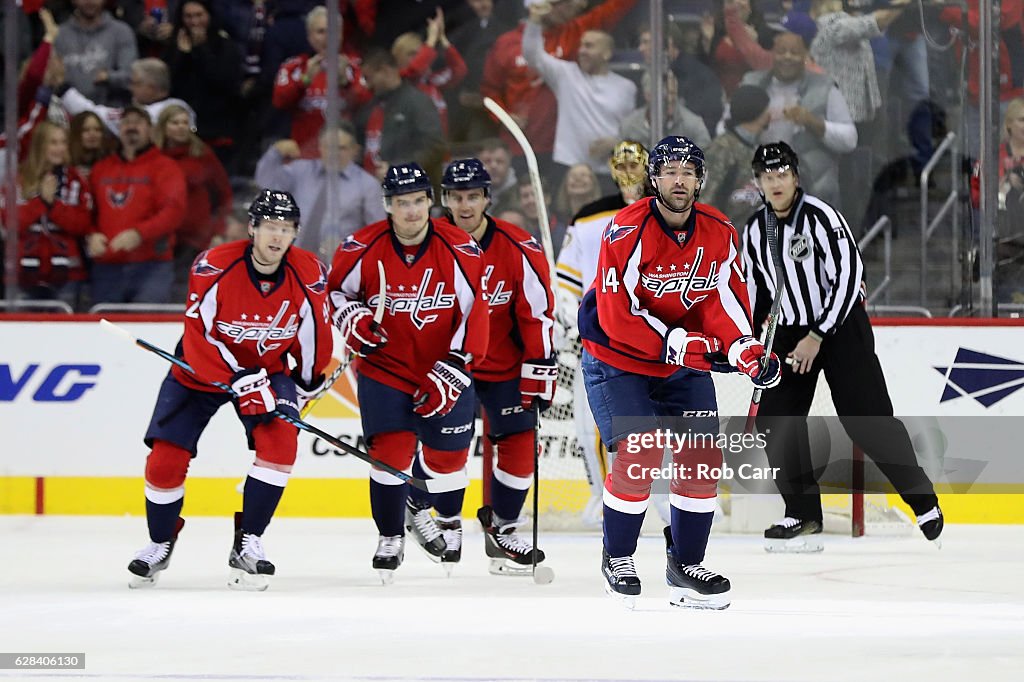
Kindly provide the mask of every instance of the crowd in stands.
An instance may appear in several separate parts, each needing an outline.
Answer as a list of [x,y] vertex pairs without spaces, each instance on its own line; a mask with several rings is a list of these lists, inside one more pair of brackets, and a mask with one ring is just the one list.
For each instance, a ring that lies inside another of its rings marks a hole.
[[[960,54],[966,71],[965,153],[978,157],[978,1],[920,6],[912,0],[666,0],[665,45],[653,46],[644,0],[339,0],[343,28],[338,56],[328,55],[328,12],[318,0],[24,0],[17,103],[18,140],[2,140],[3,153],[18,152],[17,197],[2,196],[4,211],[17,209],[19,285],[23,298],[61,299],[80,311],[100,302],[185,303],[188,268],[198,254],[215,243],[245,237],[244,206],[259,186],[291,191],[303,212],[299,243],[328,261],[337,243],[363,225],[384,218],[379,182],[390,164],[416,160],[436,183],[448,159],[479,156],[493,178],[491,213],[536,232],[540,201],[546,205],[556,249],[579,208],[613,190],[607,159],[622,138],[651,143],[652,59],[663,59],[664,133],[685,135],[705,149],[709,171],[702,195],[740,226],[761,201],[749,173],[750,154],[760,141],[784,139],[799,153],[805,187],[842,208],[859,234],[876,216],[868,209],[874,175],[901,158],[913,179],[931,156],[942,127],[936,111],[954,104],[949,94],[960,87]],[[1024,226],[1024,0],[1002,0],[1000,54],[1000,256],[1015,263]],[[518,145],[483,107],[483,97],[496,99],[523,128],[540,161],[545,196],[536,197]],[[336,57],[339,118],[336,139],[325,126],[329,72]],[[324,164],[328,156],[340,160],[333,172]]]

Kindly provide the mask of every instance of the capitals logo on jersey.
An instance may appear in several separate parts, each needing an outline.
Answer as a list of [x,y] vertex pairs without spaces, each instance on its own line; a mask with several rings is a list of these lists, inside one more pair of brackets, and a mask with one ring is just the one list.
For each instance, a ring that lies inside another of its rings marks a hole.
[[317,294],[321,294],[325,292],[327,287],[327,278],[328,274],[326,266],[322,263],[318,261],[317,264],[319,268],[319,278],[317,281],[304,285],[311,291]]
[[483,279],[485,289],[488,291],[488,304],[490,309],[510,302],[512,295],[511,289],[506,288],[506,284],[505,280],[499,280],[497,284],[493,284],[490,279],[494,271],[494,265],[487,265]]
[[528,249],[536,253],[542,253],[543,251],[541,245],[537,242],[535,238],[531,237],[530,239],[519,242],[523,247]]
[[612,221],[605,230],[603,236],[604,240],[611,244],[624,238],[637,229],[637,225],[629,226],[621,226]]
[[454,247],[462,253],[470,256],[479,257],[482,255],[482,251],[475,241],[472,240],[466,243],[453,245]]
[[348,236],[341,245],[341,250],[345,252],[355,252],[366,248],[367,245],[358,241],[351,236]]
[[664,265],[657,265],[655,273],[641,273],[641,285],[658,299],[669,294],[678,293],[682,303],[687,310],[706,298],[708,294],[690,295],[714,290],[718,287],[719,281],[718,263],[713,261],[705,274],[700,274],[701,266],[704,256],[704,247],[698,247],[693,263],[685,263],[678,267],[675,263],[670,264],[666,273]]
[[128,188],[127,190],[120,192],[109,189],[107,191],[107,195],[110,205],[119,208],[123,208],[131,197],[133,190],[132,188]]
[[224,270],[209,263],[207,258],[209,251],[207,250],[198,255],[192,267],[192,273],[198,276],[207,277],[212,277],[220,274]]
[[[385,296],[385,306],[391,315],[409,314],[413,325],[419,330],[436,321],[439,316],[429,311],[453,308],[456,303],[456,294],[444,294],[444,282],[438,282],[432,293],[428,292],[433,274],[433,268],[427,268],[422,277],[420,283],[408,286],[402,285],[393,286],[389,284]],[[379,293],[370,297],[368,304],[370,308],[375,308],[381,294]]]
[[253,315],[251,322],[248,315],[244,313],[240,315],[241,319],[230,321],[216,321],[217,329],[227,337],[234,339],[234,343],[239,344],[249,340],[257,340],[257,350],[260,356],[279,348],[282,344],[270,342],[294,338],[298,331],[299,326],[296,321],[296,315],[292,314],[285,325],[280,324],[290,305],[290,301],[283,301],[279,309],[273,318],[261,321],[259,315]]

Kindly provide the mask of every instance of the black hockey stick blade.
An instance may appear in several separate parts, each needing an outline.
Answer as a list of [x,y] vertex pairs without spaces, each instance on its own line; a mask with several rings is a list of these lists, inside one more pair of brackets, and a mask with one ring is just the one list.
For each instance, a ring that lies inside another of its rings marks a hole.
[[[417,488],[430,493],[448,492],[465,488],[469,485],[468,476],[465,471],[441,475],[431,479],[420,479],[376,459],[367,453],[300,419],[287,415],[275,410],[272,415],[302,430],[313,434],[337,448],[391,474]],[[195,375],[195,371],[188,363],[163,349],[131,334],[123,328],[102,318],[99,322],[103,328],[131,342],[141,348],[157,355],[191,374]],[[213,386],[225,392],[234,395],[231,386],[216,381]]]

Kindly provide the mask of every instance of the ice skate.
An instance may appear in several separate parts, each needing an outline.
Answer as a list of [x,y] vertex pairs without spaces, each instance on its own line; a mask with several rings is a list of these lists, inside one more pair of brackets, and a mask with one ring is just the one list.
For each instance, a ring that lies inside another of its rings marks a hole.
[[821,521],[803,521],[787,516],[764,531],[765,544],[765,550],[770,553],[808,553],[821,552],[824,548],[821,535],[823,529]]
[[610,596],[621,601],[625,607],[631,610],[635,607],[636,598],[641,592],[641,583],[636,571],[633,556],[617,557],[610,557],[605,549],[602,553],[602,565],[601,569],[606,581],[605,592]]
[[229,556],[229,565],[231,569],[228,585],[231,589],[243,591],[265,591],[269,586],[269,577],[275,574],[275,567],[266,557],[260,536],[244,532],[240,527],[241,514],[236,513],[236,527],[234,543]]
[[489,572],[495,575],[512,575],[533,576],[533,553],[536,552],[536,563],[540,564],[545,558],[544,552],[533,547],[530,541],[515,531],[521,520],[517,520],[496,525],[497,519],[488,505],[479,509],[477,515],[485,534],[485,551],[490,560]]
[[446,573],[450,577],[456,564],[460,562],[461,556],[463,532],[461,519],[456,517],[450,518],[437,518],[437,524],[442,533],[446,548],[441,557],[441,564]]
[[408,500],[406,505],[405,522],[406,531],[411,533],[413,538],[431,560],[435,562],[440,562],[446,550],[445,538],[429,508],[419,508],[415,506],[412,500]]
[[159,573],[167,568],[179,533],[184,524],[184,519],[178,518],[175,531],[170,540],[160,543],[151,542],[144,548],[138,552],[128,566],[128,569],[133,575],[128,586],[133,589],[154,587],[159,578]]
[[930,510],[917,518],[917,523],[920,529],[926,538],[937,546],[940,550],[942,545],[940,536],[944,527],[944,518],[940,508],[936,506]]
[[372,560],[372,567],[376,569],[383,584],[388,585],[393,583],[395,570],[400,566],[404,559],[404,544],[405,537],[400,535],[394,536],[386,536],[380,535],[377,548]]
[[664,532],[666,538],[667,556],[666,581],[669,587],[669,605],[685,608],[708,610],[723,610],[729,608],[731,601],[730,592],[732,588],[728,579],[698,564],[683,565],[677,561],[673,552],[673,544],[670,527],[665,527]]

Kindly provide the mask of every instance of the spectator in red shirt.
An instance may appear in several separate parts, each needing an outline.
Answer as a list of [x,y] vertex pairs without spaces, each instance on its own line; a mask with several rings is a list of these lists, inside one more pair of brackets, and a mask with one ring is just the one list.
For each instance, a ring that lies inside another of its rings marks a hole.
[[[327,44],[327,12],[325,6],[318,6],[309,12],[306,21],[308,41],[313,50],[313,54],[302,54],[286,60],[278,71],[273,90],[272,102],[274,107],[290,112],[292,117],[291,138],[297,142],[305,158],[315,158],[317,154],[317,141],[319,132],[324,123],[327,79],[324,61]],[[338,58],[340,113],[342,119],[351,121],[355,112],[372,98],[372,94],[362,83],[359,68],[353,56],[341,54]]]
[[110,135],[99,116],[93,111],[84,111],[72,117],[69,126],[69,138],[70,162],[84,179],[88,180],[92,167],[100,160],[113,152],[117,144],[116,140]]
[[186,215],[175,234],[174,261],[175,283],[172,301],[185,300],[191,266],[197,255],[210,247],[212,238],[224,231],[224,219],[231,209],[233,197],[228,175],[218,158],[190,127],[188,110],[176,105],[170,105],[161,112],[154,133],[154,142],[167,156],[176,161],[184,176],[186,184]]
[[19,262],[19,284],[25,297],[31,299],[59,299],[76,308],[86,275],[78,240],[92,229],[92,199],[87,185],[69,162],[67,131],[52,123],[43,120],[34,130],[25,162],[19,168],[17,183],[17,199]]
[[152,125],[148,113],[142,108],[130,106],[124,109],[119,126],[120,151],[105,158],[93,166],[90,183],[97,208],[96,231],[87,237],[88,254],[94,259],[92,275],[92,296],[94,302],[132,303],[137,302],[168,303],[173,279],[173,257],[174,235],[185,216],[186,186],[183,174],[175,162],[163,154],[151,142]]
[[448,134],[448,106],[442,92],[456,88],[466,76],[467,67],[457,49],[450,44],[445,33],[443,12],[439,7],[436,15],[427,21],[427,37],[426,42],[415,32],[405,33],[396,38],[391,49],[403,77],[431,98],[440,116],[444,135]]

